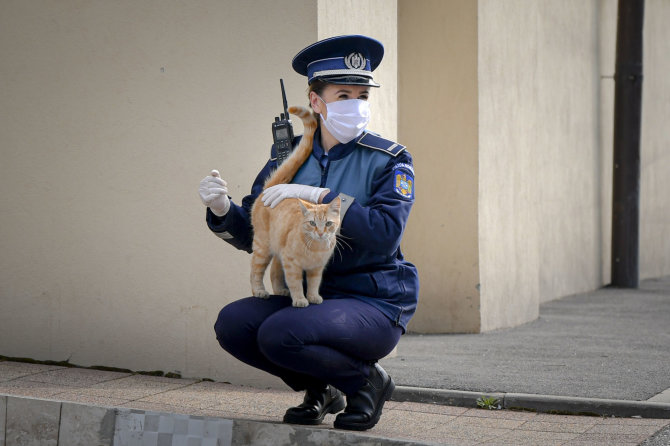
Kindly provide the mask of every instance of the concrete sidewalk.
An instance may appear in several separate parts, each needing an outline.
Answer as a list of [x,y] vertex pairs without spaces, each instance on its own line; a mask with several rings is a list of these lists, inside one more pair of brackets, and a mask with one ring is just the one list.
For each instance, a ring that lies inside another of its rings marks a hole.
[[[638,290],[603,289],[542,304],[539,319],[523,326],[484,334],[424,336],[406,335],[401,340],[397,356],[381,362],[399,385],[379,424],[365,434],[332,429],[333,416],[328,416],[322,426],[316,428],[281,424],[285,409],[302,401],[300,393],[239,387],[209,381],[146,376],[137,374],[4,361],[0,361],[0,446],[24,444],[74,445],[78,444],[135,445],[292,445],[398,445],[402,444],[495,445],[539,444],[544,445],[670,445],[670,334],[670,278],[644,281]],[[494,396],[504,410],[477,409],[478,397]],[[35,443],[17,441],[40,434]]]
[[498,393],[510,400],[508,406],[519,405],[531,409],[578,412],[623,416],[638,415],[668,418],[670,405],[670,277],[642,281],[638,290],[606,288],[541,304],[539,319],[519,327],[480,334],[458,335],[408,335],[401,338],[397,357],[383,360],[382,364],[398,384],[421,388],[447,390],[443,392],[415,390],[429,400],[430,394],[458,398],[458,391],[472,391],[490,394]]
[[332,429],[334,415],[329,415],[320,427],[308,427],[282,424],[281,419],[286,408],[300,403],[301,395],[293,392],[239,387],[216,382],[148,376],[125,373],[0,361],[0,446],[9,446],[29,444],[70,446],[81,445],[175,446],[212,445],[415,445],[436,444],[459,445],[517,445],[521,444],[556,445],[637,445],[670,426],[670,419],[624,418],[571,416],[506,410],[491,410],[424,403],[389,401],[379,425],[363,434]]

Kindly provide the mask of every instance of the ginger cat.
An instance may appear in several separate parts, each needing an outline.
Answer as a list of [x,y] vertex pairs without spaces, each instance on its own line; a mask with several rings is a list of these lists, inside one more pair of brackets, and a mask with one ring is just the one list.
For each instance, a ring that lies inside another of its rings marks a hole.
[[[291,296],[293,307],[307,307],[309,303],[318,304],[324,300],[318,293],[324,268],[334,251],[336,244],[336,236],[340,223],[340,209],[341,203],[339,197],[328,204],[314,204],[295,198],[284,199],[274,208],[266,207],[261,199],[257,199],[252,209],[251,220],[254,231],[253,248],[251,263],[251,288],[254,296],[266,299],[269,295],[264,286],[263,278],[268,265],[273,259],[270,275],[273,290],[276,295]],[[289,183],[302,165],[311,154],[314,133],[317,127],[317,121],[311,111],[303,107],[289,107],[289,112],[300,117],[304,126],[304,134],[299,144],[292,153],[268,179],[264,186],[264,190],[274,185]],[[303,270],[306,276],[307,288],[306,295],[303,290]]]

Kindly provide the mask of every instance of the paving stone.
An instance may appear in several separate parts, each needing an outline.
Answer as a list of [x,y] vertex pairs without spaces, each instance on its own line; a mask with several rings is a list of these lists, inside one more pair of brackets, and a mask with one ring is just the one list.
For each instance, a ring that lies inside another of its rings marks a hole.
[[34,364],[6,361],[0,361],[0,382],[7,381],[22,377],[33,375],[47,371],[59,370],[60,369],[65,369],[65,367],[39,364]]
[[[543,413],[538,413],[535,419],[537,421],[544,421],[558,423],[578,424],[582,424],[593,425],[597,423],[601,423],[608,418],[588,416],[566,415],[559,415]],[[617,420],[625,420],[630,421],[630,418],[617,418]]]
[[[290,406],[282,402],[279,403],[275,401],[266,401],[255,399],[251,399],[248,401],[237,401],[234,406],[236,411],[240,413],[253,414],[275,418],[276,421],[281,421],[287,408]],[[211,407],[211,409],[218,410],[227,410],[230,406],[229,402]]]
[[239,401],[245,401],[255,394],[258,394],[259,390],[242,388],[223,383],[199,382],[143,397],[139,401],[177,406],[191,407],[197,409],[203,409],[228,404]]
[[109,398],[105,397],[79,393],[77,388],[76,390],[55,394],[52,398],[56,398],[63,401],[88,405],[92,405],[110,408],[122,406],[130,401],[126,399]]
[[468,409],[462,413],[462,416],[481,418],[494,418],[501,419],[520,420],[525,421],[537,419],[538,414],[534,412],[530,412],[507,410],[485,410],[477,408],[475,409]]
[[440,414],[449,415],[462,415],[471,410],[467,408],[434,404],[407,402],[399,402],[392,405],[388,403],[384,405],[384,412],[388,409],[395,410],[401,410],[411,412],[419,412]]
[[474,446],[489,445],[502,446],[498,443],[490,443],[484,442],[480,439],[474,440],[467,439],[454,437],[444,436],[440,436],[436,438],[428,438],[424,441],[429,441],[431,445],[437,444],[441,445],[454,446]]
[[67,368],[47,371],[41,373],[27,377],[32,381],[47,383],[55,383],[68,386],[77,387],[84,387],[129,376],[132,374],[128,373],[115,372],[80,368]]
[[67,390],[72,390],[73,388],[54,384],[35,382],[22,378],[11,380],[11,381],[0,382],[0,394],[14,395],[27,397],[47,399],[52,397]]
[[[586,441],[572,440],[562,445],[564,446],[612,446],[612,443],[605,441],[602,442],[598,441]],[[638,442],[633,442],[631,443],[619,443],[615,446],[638,446]]]
[[[417,434],[421,427],[417,425],[414,429],[394,431],[385,429],[382,431],[376,431],[377,438],[389,437],[399,441],[416,442],[436,443],[441,445],[446,444],[452,444],[462,446],[479,444],[483,442],[496,437],[496,435],[507,431],[493,432],[472,431],[468,432],[456,431],[451,431],[447,429],[426,429]],[[375,433],[375,431],[370,431],[370,433]]]
[[392,410],[388,411],[384,410],[384,413],[376,427],[369,431],[369,433],[396,438],[419,438],[424,439],[430,432],[448,424],[457,418],[453,416],[416,412],[412,413],[398,410]]
[[510,429],[496,428],[483,428],[480,426],[476,426],[464,424],[456,426],[449,424],[446,425],[439,426],[424,432],[415,432],[413,438],[420,439],[424,441],[435,441],[440,438],[455,438],[482,442],[487,441],[493,441],[498,438],[506,435],[512,431]]
[[570,433],[550,432],[530,431],[512,430],[493,441],[500,444],[519,445],[544,445],[542,446],[561,445],[577,438],[577,434]]
[[9,396],[7,400],[6,429],[6,444],[13,446],[57,446],[59,427],[61,403],[53,401],[13,397]]
[[637,444],[645,440],[648,436],[636,434],[623,434],[601,433],[583,433],[573,439],[576,441],[583,441],[595,443],[598,442],[616,445],[629,443],[633,443]]
[[62,403],[59,437],[59,445],[78,446],[112,446],[113,442],[116,413],[114,409],[109,409],[91,406],[69,403]]
[[660,429],[656,426],[652,425],[636,425],[632,423],[629,423],[624,425],[604,424],[598,424],[589,429],[586,433],[596,433],[619,434],[639,435],[645,438],[652,435]]
[[670,425],[670,420],[668,419],[635,418],[608,417],[604,418],[598,418],[598,424],[612,424],[635,425],[651,425],[659,427],[659,428]]
[[526,430],[548,432],[579,433],[583,433],[592,427],[592,425],[579,423],[555,423],[544,421],[529,421],[518,427],[519,430]]
[[147,376],[141,375],[133,375],[127,377],[95,384],[82,389],[80,393],[111,398],[131,400],[143,398],[182,387],[188,386],[196,381]]
[[482,429],[487,429],[491,428],[500,429],[513,429],[517,428],[525,423],[525,420],[503,419],[470,417],[469,417],[459,417],[450,423],[450,427],[454,428],[460,426],[471,426],[478,427]]

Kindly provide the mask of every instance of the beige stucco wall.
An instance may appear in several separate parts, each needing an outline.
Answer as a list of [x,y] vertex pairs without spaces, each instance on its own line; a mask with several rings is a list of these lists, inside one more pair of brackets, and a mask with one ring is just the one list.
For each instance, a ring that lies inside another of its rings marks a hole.
[[[535,319],[541,302],[600,287],[609,282],[611,215],[613,80],[616,25],[616,1],[494,0],[467,1],[413,2],[406,0],[399,2],[399,139],[410,146],[417,166],[417,201],[412,218],[422,220],[421,230],[410,229],[405,237],[406,251],[416,256],[422,280],[421,303],[410,329],[424,332],[484,331],[513,326]],[[663,129],[670,118],[668,63],[668,3],[661,0],[647,2],[645,33],[645,69],[642,142],[640,277],[653,277],[670,274],[670,216],[668,148],[669,136]]]
[[601,160],[600,183],[601,208],[600,223],[602,244],[601,249],[602,266],[601,273],[604,284],[609,283],[611,279],[611,251],[613,163],[613,147],[614,77],[617,16],[617,0],[600,0],[598,3],[600,16],[599,27],[600,50],[599,54],[600,94],[599,124],[601,131],[600,148],[599,152]]
[[[516,325],[534,318],[532,301],[541,302],[600,287],[610,282],[613,104],[617,1],[607,0],[586,2],[579,0],[557,2],[549,0],[535,2],[479,0],[480,67],[479,72],[480,116],[480,242],[482,293],[482,330]],[[667,75],[670,40],[666,24],[670,14],[670,5],[663,1],[651,1],[646,4],[644,63],[640,231],[640,278],[664,276],[670,273],[670,197],[665,191],[670,190],[668,151],[670,138],[664,128],[670,117],[670,80]]]
[[166,3],[162,1],[25,2],[3,1],[0,8],[0,100],[6,113],[0,123],[0,234],[0,355],[66,361],[81,365],[103,365],[140,370],[159,370],[253,385],[281,386],[280,381],[238,362],[219,349],[212,327],[221,306],[248,293],[248,254],[234,250],[207,230],[197,189],[198,183],[213,167],[220,170],[234,199],[242,199],[268,156],[271,140],[270,123],[281,110],[279,78],[284,77],[289,103],[307,104],[305,79],[293,72],[290,62],[297,51],[321,37],[357,30],[390,42],[379,76],[384,87],[372,99],[380,132],[395,135],[395,107],[386,107],[396,95],[395,1],[355,3],[368,9],[386,6],[377,23],[352,14],[351,2],[278,1],[207,1]]
[[482,294],[482,330],[518,325],[536,318],[540,301],[596,288],[601,285],[600,183],[599,124],[598,13],[597,2],[571,1],[509,1],[481,0],[479,4],[480,198],[480,243]]
[[642,116],[641,155],[640,220],[640,278],[660,277],[670,274],[670,132],[667,127],[670,122],[670,30],[670,2],[666,0],[646,0],[645,7],[643,106]]
[[478,229],[477,214],[478,167],[477,100],[477,3],[467,0],[435,0],[418,2],[401,0],[398,7],[399,39],[399,140],[408,147],[413,156],[416,173],[416,200],[404,239],[403,247],[407,257],[417,265],[421,282],[420,302],[416,315],[409,325],[410,330],[421,332],[478,332],[480,327]]
[[100,364],[137,370],[178,371],[184,375],[232,380],[242,374],[247,383],[267,382],[267,377],[230,359],[217,345],[212,327],[220,306],[248,293],[248,254],[234,251],[209,232],[204,223],[204,209],[197,194],[198,183],[213,167],[221,170],[235,199],[243,196],[266,159],[271,142],[270,121],[282,109],[278,78],[285,77],[289,98],[304,98],[305,82],[291,70],[290,62],[296,51],[316,39],[316,4],[309,0],[278,3],[270,0],[250,2],[227,1],[191,2],[136,1],[48,2],[5,1],[0,6],[0,100],[6,113],[0,123],[0,202],[3,210],[0,217],[0,355],[69,361],[82,365]]
[[399,128],[401,140],[412,148],[418,173],[417,201],[412,218],[422,222],[420,230],[408,230],[405,240],[408,254],[415,254],[422,279],[421,304],[410,329],[423,332],[476,332],[517,325],[537,318],[540,301],[595,288],[601,284],[600,191],[599,133],[598,18],[596,2],[455,1],[416,2],[399,2],[400,105]]
[[377,39],[384,44],[384,54],[383,61],[374,73],[374,80],[380,84],[381,88],[373,88],[370,95],[371,109],[371,119],[368,128],[386,138],[393,139],[397,138],[397,116],[398,112],[397,99],[398,56],[397,41],[397,0],[318,0],[318,39],[347,34],[363,34]]

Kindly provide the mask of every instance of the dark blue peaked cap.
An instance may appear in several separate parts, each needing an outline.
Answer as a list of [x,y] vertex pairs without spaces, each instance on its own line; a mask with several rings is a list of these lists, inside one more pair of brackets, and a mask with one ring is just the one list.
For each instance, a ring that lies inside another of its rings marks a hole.
[[375,87],[380,87],[373,80],[372,72],[377,68],[383,58],[384,48],[382,43],[372,38],[361,35],[346,35],[329,38],[319,41],[301,50],[294,58],[292,64],[295,71],[302,75],[307,76],[309,85],[317,79],[336,84],[353,85],[365,85]]

